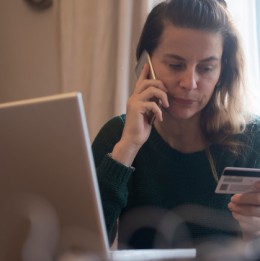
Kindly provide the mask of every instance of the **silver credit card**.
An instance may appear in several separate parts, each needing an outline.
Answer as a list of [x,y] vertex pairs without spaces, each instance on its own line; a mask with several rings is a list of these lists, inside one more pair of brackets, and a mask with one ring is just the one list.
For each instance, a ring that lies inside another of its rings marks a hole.
[[254,184],[258,181],[260,181],[260,169],[252,168],[227,167],[226,167],[223,172],[217,186],[215,191],[216,193],[227,194],[238,194],[248,192],[255,191]]

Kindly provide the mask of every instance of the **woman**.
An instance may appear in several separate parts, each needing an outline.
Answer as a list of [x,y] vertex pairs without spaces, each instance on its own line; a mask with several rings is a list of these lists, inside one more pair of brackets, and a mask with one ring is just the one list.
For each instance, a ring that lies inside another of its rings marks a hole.
[[[114,240],[117,223],[119,218],[119,241],[121,247],[142,248],[188,246],[191,239],[194,243],[207,238],[239,237],[241,231],[244,238],[250,239],[256,236],[260,227],[260,184],[256,185],[257,192],[231,196],[215,193],[217,182],[224,168],[228,166],[260,168],[260,124],[258,119],[253,117],[246,109],[246,89],[243,84],[243,57],[239,39],[224,1],[210,0],[171,0],[159,4],[150,13],[144,26],[137,49],[137,60],[145,49],[150,55],[156,76],[155,80],[149,78],[149,66],[145,65],[127,104],[127,113],[112,119],[101,129],[93,144],[93,149],[97,170],[106,222],[111,242]],[[147,116],[148,111],[154,113],[156,121],[150,126]],[[152,100],[155,96],[161,101],[161,106]]]

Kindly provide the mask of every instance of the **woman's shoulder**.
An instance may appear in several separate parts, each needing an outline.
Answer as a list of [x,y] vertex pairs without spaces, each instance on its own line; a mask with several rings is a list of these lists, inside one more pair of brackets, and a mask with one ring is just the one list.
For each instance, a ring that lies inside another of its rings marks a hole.
[[252,117],[249,121],[246,126],[246,131],[253,133],[259,133],[260,131],[260,115],[256,115]]
[[124,114],[116,116],[115,116],[106,122],[101,129],[101,130],[103,129],[107,130],[112,129],[112,130],[117,129],[121,129],[123,128],[125,123],[125,119],[126,115]]
[[260,144],[260,116],[253,116],[247,124],[244,132],[240,135],[238,136],[242,139],[239,140],[245,141],[250,144],[250,146],[254,147],[258,147]]
[[251,116],[247,121],[245,126],[242,132],[238,133],[233,136],[234,140],[232,140],[236,143],[243,144],[249,144],[251,147],[255,143],[259,144],[260,140],[260,116],[254,115],[256,116]]
[[105,137],[106,139],[110,137],[117,137],[121,136],[124,127],[125,119],[125,114],[123,114],[114,117],[107,121],[102,127],[96,137],[96,138],[100,138]]

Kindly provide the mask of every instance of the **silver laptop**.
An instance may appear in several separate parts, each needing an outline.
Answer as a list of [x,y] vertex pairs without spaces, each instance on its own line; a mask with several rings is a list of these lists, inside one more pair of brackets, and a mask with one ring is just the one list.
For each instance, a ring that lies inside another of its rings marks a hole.
[[175,258],[190,258],[195,257],[195,249],[179,250],[155,251],[110,251],[107,236],[96,174],[81,93],[68,93],[14,102],[0,104],[0,206],[1,210],[0,221],[0,260],[17,260],[29,261],[33,260],[42,261],[57,260],[68,253],[93,253],[106,258],[117,260],[127,260],[132,259],[139,260]]

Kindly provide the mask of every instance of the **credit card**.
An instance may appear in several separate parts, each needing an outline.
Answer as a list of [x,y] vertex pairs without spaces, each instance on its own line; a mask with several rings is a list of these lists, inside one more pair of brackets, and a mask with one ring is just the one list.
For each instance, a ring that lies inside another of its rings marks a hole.
[[258,181],[260,181],[260,169],[252,168],[227,167],[226,167],[223,172],[216,188],[215,193],[228,194],[239,194],[248,192],[255,191],[254,184]]

